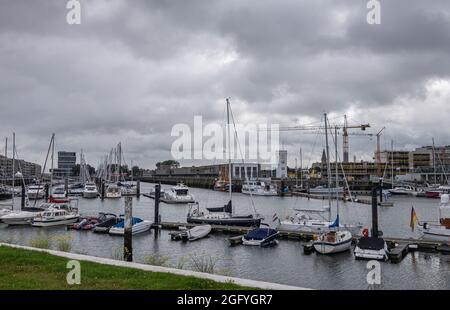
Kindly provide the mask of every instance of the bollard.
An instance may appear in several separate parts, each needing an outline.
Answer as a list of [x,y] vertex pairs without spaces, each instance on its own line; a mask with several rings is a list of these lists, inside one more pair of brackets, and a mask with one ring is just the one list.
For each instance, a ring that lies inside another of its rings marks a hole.
[[125,220],[124,227],[124,261],[131,262],[133,261],[132,237],[132,226],[133,222],[132,213],[132,197],[126,195],[125,200],[125,217],[124,222]]
[[[21,210],[24,210],[25,206],[25,199],[26,191],[24,182],[22,182],[21,193]],[[13,194],[14,196],[14,193]]]

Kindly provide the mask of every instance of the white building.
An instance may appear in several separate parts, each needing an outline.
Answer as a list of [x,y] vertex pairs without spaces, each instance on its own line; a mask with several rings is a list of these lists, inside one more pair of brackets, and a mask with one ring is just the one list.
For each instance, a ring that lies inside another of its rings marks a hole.
[[278,153],[278,162],[276,172],[276,178],[282,179],[286,179],[287,177],[287,150],[279,150]]

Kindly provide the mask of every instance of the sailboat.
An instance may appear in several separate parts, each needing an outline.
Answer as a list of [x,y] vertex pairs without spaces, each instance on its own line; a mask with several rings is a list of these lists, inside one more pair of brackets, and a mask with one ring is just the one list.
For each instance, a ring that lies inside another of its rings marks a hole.
[[228,178],[229,184],[228,188],[229,194],[229,202],[222,207],[212,208],[207,208],[206,211],[201,211],[198,202],[190,205],[187,220],[188,223],[205,224],[215,225],[238,226],[255,227],[259,227],[262,219],[259,215],[257,215],[255,210],[254,214],[244,215],[237,215],[233,213],[232,194],[231,160],[231,149],[230,144],[231,138],[230,129],[231,125],[230,120],[230,104],[229,99],[226,99],[227,112],[228,136]]
[[[346,230],[340,230],[339,223],[339,199],[338,192],[336,192],[336,200],[337,212],[336,221],[329,227],[333,230],[326,232],[319,236],[319,238],[313,242],[314,249],[319,253],[324,254],[329,254],[343,252],[349,250],[351,246],[352,242],[352,235],[350,231]],[[339,188],[338,161],[337,142],[337,129],[335,126],[335,170],[336,188]],[[329,154],[328,137],[328,126],[327,128],[328,120],[325,113],[325,127],[326,145],[327,153],[328,177],[329,182],[330,180],[331,174]],[[329,204],[331,204],[331,195],[329,194],[328,198],[329,200]]]

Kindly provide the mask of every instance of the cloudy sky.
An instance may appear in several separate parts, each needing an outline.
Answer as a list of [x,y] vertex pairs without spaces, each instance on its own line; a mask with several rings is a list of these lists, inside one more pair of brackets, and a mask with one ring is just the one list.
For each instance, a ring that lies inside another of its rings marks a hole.
[[[82,0],[82,25],[67,25],[66,20],[66,0],[0,0],[0,136],[9,136],[16,131],[19,156],[31,161],[43,162],[51,133],[56,132],[57,150],[84,150],[88,161],[94,164],[117,142],[122,141],[126,160],[147,167],[153,167],[155,162],[170,158],[171,143],[176,139],[170,136],[172,125],[179,123],[192,123],[195,115],[202,115],[205,122],[223,122],[224,98],[231,97],[234,114],[238,123],[278,123],[283,126],[319,123],[324,112],[329,112],[331,123],[341,123],[346,113],[351,124],[370,123],[372,133],[386,126],[382,147],[390,145],[390,139],[394,137],[396,148],[409,149],[422,145],[430,145],[433,136],[438,144],[450,144],[450,2],[446,0],[400,0],[382,1],[381,25],[369,25],[366,21],[367,1],[307,0],[180,0]],[[306,162],[320,158],[324,137],[300,132],[281,133],[282,144],[290,151],[289,161],[292,165],[298,149],[302,147]],[[351,158],[372,159],[376,141],[365,136],[350,137]],[[184,161],[187,166],[194,162]]]

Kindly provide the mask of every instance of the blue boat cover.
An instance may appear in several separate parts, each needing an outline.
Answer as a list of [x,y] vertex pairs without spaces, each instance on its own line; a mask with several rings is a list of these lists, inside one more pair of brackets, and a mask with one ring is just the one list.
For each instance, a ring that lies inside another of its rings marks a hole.
[[261,240],[265,239],[270,236],[275,234],[278,232],[274,229],[268,228],[258,228],[251,231],[244,236],[244,238],[248,239]]
[[333,224],[332,224],[328,227],[331,228],[339,227],[339,216],[338,214]]
[[[124,228],[125,221],[123,220],[120,221],[120,222],[113,226],[113,227],[118,228]],[[142,219],[135,217],[133,217],[132,222],[133,227],[134,225],[143,221]]]

